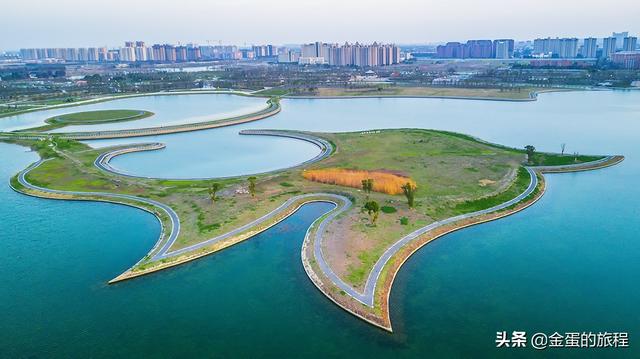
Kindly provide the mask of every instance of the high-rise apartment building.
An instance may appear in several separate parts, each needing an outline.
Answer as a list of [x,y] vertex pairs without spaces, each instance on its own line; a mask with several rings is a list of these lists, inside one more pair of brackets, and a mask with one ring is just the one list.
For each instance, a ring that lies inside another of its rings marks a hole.
[[498,59],[506,59],[510,58],[509,47],[509,43],[505,41],[500,41],[496,40],[495,45],[494,57]]
[[625,51],[635,51],[637,46],[637,37],[630,37],[628,36],[623,39],[623,46],[622,50]]
[[514,39],[500,39],[498,40],[469,40],[464,44],[457,42],[449,42],[436,48],[437,57],[440,58],[479,59],[498,58],[507,59],[513,57],[514,47]]
[[[124,46],[126,47],[121,47],[119,51],[119,60],[123,62],[134,62],[136,61],[136,57],[135,48],[132,46]],[[131,42],[129,42],[125,44],[134,44]]]
[[162,46],[164,53],[164,60],[162,61],[171,62],[176,62],[177,60],[176,49],[173,45],[167,44],[163,45]]
[[251,46],[256,58],[278,56],[277,49],[274,45],[254,45],[255,46]]
[[533,53],[538,55],[562,58],[574,58],[577,56],[578,46],[578,38],[548,38],[540,39],[534,39],[534,49]]
[[603,58],[609,58],[612,54],[616,52],[616,48],[617,38],[615,37],[609,37],[603,39],[602,59]]
[[342,45],[334,44],[330,44],[319,42],[301,45],[301,54],[298,62],[306,64],[315,64],[322,63],[334,66],[355,66],[368,67],[383,66],[400,63],[400,50],[396,45],[374,43],[370,45],[363,45],[359,43],[352,44],[346,43]]
[[[505,59],[503,58],[512,58],[514,54],[515,45],[515,41],[512,39],[498,39],[493,41],[493,52],[492,50],[493,55],[492,57]],[[501,49],[502,51],[503,49],[502,48],[505,44],[507,47],[507,53],[506,57],[503,57],[504,55],[501,50],[500,56],[498,56],[497,49],[497,48],[500,43]]]
[[165,51],[163,46],[159,44],[154,44],[152,47],[152,54],[153,60],[158,62],[162,62],[166,61]]
[[311,43],[309,44],[305,44],[301,45],[301,57],[308,57],[306,58],[315,57],[320,57],[320,50],[319,52],[315,43]]
[[175,61],[178,62],[186,62],[187,60],[187,50],[186,46],[179,46],[175,47]]
[[597,54],[597,39],[592,37],[588,38],[584,38],[582,48],[580,54],[585,58],[596,58]]
[[613,32],[611,37],[615,38],[616,40],[616,46],[615,50],[622,50],[624,38],[628,37],[630,33],[626,32],[618,32],[620,33]]
[[444,45],[441,45],[436,48],[437,56],[439,58],[460,58],[460,59],[464,58],[464,45],[459,42],[449,42]]
[[493,58],[493,42],[490,40],[468,40],[463,49],[463,58]]

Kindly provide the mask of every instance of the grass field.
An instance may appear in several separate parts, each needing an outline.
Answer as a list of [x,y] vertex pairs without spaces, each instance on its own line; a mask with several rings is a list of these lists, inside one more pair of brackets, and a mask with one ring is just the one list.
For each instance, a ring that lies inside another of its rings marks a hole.
[[277,96],[284,96],[286,95],[291,91],[287,89],[276,88],[272,88],[270,89],[266,89],[259,91],[255,92],[254,95],[261,96],[266,96],[270,97]]
[[59,116],[53,117],[47,120],[53,123],[80,124],[105,123],[108,122],[127,121],[150,113],[145,111],[135,110],[100,110],[98,111],[91,111],[71,113]]
[[[523,151],[487,144],[463,135],[438,131],[403,129],[331,134],[315,134],[335,144],[335,150],[329,158],[304,168],[291,169],[257,176],[255,197],[249,194],[247,177],[205,180],[160,180],[124,177],[102,172],[92,165],[102,150],[94,150],[79,142],[54,138],[43,141],[24,142],[40,152],[42,157],[53,158],[28,174],[27,179],[34,184],[55,189],[78,191],[98,191],[130,194],[153,199],[169,205],[178,213],[182,226],[180,235],[172,250],[198,243],[236,228],[271,211],[292,196],[306,193],[329,192],[345,194],[352,198],[355,205],[331,224],[325,236],[324,249],[329,263],[338,275],[355,287],[360,286],[383,251],[402,236],[432,222],[463,213],[489,207],[512,198],[523,191],[528,182],[521,166],[526,157]],[[339,169],[388,173],[414,180],[418,189],[415,197],[416,205],[410,209],[404,194],[366,193],[359,188],[314,182],[304,178],[303,170]],[[381,210],[375,224],[371,224],[371,218],[363,209],[364,203],[372,200],[378,202]],[[215,182],[222,186],[215,202],[210,199],[209,188]]]
[[579,155],[567,154],[563,155],[559,154],[541,153],[536,153],[533,159],[532,164],[536,166],[552,166],[569,165],[576,164],[598,160],[602,158],[602,156],[584,155]]

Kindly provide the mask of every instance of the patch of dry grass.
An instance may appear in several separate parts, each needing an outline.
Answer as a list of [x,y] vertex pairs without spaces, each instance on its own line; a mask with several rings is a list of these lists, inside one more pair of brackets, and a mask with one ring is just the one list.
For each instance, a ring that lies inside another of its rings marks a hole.
[[394,195],[403,193],[401,186],[410,183],[416,187],[416,182],[409,178],[395,174],[378,171],[355,170],[336,168],[328,168],[326,169],[319,169],[303,171],[303,177],[311,181],[329,184],[345,186],[355,188],[362,188],[362,180],[373,179],[373,191]]

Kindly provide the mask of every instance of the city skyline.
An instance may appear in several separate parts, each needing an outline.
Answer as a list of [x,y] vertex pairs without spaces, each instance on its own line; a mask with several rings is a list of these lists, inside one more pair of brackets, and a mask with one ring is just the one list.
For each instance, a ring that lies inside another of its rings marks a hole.
[[[472,7],[469,1],[457,0],[455,6],[432,1],[400,0],[392,8],[366,5],[356,2],[346,3],[333,0],[318,2],[297,2],[281,0],[264,4],[247,1],[219,1],[208,3],[186,0],[178,4],[157,4],[146,0],[130,1],[115,0],[111,2],[92,5],[91,12],[87,12],[85,4],[77,0],[66,0],[63,6],[50,7],[28,0],[3,6],[4,17],[0,30],[14,35],[0,39],[0,50],[15,50],[22,47],[80,47],[89,45],[110,47],[132,38],[144,38],[147,42],[195,43],[216,45],[220,43],[247,46],[260,43],[297,44],[316,38],[335,43],[354,42],[380,42],[402,44],[421,44],[480,39],[512,38],[518,40],[532,40],[539,37],[607,37],[613,31],[640,32],[640,27],[635,20],[640,16],[640,8],[631,0],[613,0],[605,6],[588,6],[578,1],[566,1],[560,4],[547,0],[529,4],[519,4],[517,13],[504,1],[488,0],[482,8]],[[322,27],[309,19],[322,19]],[[29,21],[24,21],[24,14],[28,14]],[[153,16],[147,15],[152,6]],[[346,17],[340,14],[358,14]],[[473,8],[474,12],[461,10]]]

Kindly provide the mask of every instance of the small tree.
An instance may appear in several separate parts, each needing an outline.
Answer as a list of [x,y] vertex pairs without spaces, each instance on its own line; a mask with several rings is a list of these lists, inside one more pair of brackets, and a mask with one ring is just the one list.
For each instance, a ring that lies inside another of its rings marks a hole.
[[214,202],[217,200],[217,192],[222,189],[222,185],[221,184],[216,182],[217,183],[212,183],[209,188],[208,191],[211,201]]
[[249,181],[248,188],[250,193],[252,197],[255,197],[256,189],[256,182],[257,178],[253,176],[252,176],[248,178],[248,183]]
[[564,155],[565,150],[566,146],[566,143],[562,143],[561,146],[561,155]]
[[362,181],[362,187],[365,193],[370,194],[373,188],[373,179],[365,179],[363,180]]
[[364,208],[367,212],[368,214],[371,218],[371,224],[374,225],[377,220],[379,214],[380,208],[379,204],[375,201],[372,200],[365,203]]
[[409,182],[408,181],[405,185],[401,186],[402,190],[407,199],[409,207],[412,208],[414,207],[414,199],[417,188],[416,186]]
[[533,164],[535,153],[536,150],[534,146],[530,145],[525,146],[525,148],[527,156],[527,160],[529,164]]

